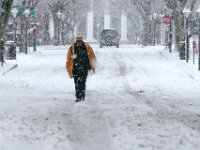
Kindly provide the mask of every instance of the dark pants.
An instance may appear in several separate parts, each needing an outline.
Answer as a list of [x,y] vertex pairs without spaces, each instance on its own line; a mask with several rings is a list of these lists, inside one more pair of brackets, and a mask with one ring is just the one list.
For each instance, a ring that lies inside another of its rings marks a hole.
[[85,96],[86,85],[87,73],[83,73],[85,74],[74,75],[74,80],[76,93],[76,97],[77,99],[81,99],[84,100]]

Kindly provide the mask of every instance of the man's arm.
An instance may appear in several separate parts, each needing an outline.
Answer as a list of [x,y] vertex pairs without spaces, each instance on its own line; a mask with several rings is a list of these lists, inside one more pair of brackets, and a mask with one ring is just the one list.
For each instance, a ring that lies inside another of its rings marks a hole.
[[95,72],[97,61],[95,54],[92,48],[89,44],[87,44],[88,54],[89,60],[90,58],[90,63],[92,67],[94,74]]
[[72,54],[73,56],[72,51],[72,46],[70,46],[68,50],[66,61],[66,68],[68,72],[70,78],[72,78],[73,74],[72,72],[73,70],[73,61]]

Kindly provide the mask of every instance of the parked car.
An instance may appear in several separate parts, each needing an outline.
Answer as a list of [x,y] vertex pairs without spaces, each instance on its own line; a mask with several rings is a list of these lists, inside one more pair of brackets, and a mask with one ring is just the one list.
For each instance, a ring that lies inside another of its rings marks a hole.
[[119,35],[117,31],[113,29],[103,29],[100,35],[100,48],[102,48],[104,46],[117,46],[115,47],[119,48]]

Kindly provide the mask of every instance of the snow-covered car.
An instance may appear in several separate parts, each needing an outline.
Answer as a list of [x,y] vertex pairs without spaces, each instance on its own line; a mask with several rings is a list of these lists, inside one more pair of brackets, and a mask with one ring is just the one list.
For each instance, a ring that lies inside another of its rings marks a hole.
[[113,29],[103,29],[100,35],[100,48],[102,48],[104,46],[117,46],[115,47],[119,48],[119,35],[117,31]]

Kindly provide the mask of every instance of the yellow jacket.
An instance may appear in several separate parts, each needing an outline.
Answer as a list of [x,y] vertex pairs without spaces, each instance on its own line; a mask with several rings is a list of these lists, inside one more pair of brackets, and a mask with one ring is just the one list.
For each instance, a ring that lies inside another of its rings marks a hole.
[[[72,46],[74,45],[70,46],[67,53],[66,64],[66,68],[68,72],[70,78],[72,78],[73,74],[73,65],[74,59],[73,61],[74,50],[74,46]],[[88,57],[93,71],[95,74],[96,62],[97,62],[95,54],[91,46],[87,43],[85,43],[87,52],[88,53]]]

